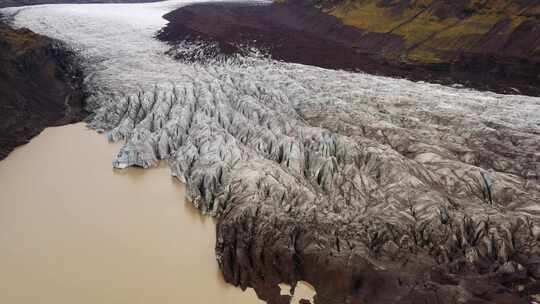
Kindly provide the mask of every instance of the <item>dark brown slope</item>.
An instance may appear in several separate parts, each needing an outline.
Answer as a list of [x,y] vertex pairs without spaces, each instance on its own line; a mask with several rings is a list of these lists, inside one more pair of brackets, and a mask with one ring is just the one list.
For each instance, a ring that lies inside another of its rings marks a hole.
[[82,74],[76,62],[76,55],[68,50],[59,42],[34,33],[25,29],[15,30],[4,24],[0,24],[0,159],[4,158],[17,146],[25,143],[38,134],[46,127],[60,125],[79,121],[85,117],[86,113],[83,109]]
[[[246,44],[266,49],[275,59],[336,69],[359,70],[375,74],[450,84],[458,83],[474,88],[505,93],[518,93],[540,96],[540,57],[535,53],[524,53],[519,50],[533,47],[540,43],[540,28],[534,16],[526,18],[508,37],[501,37],[500,33],[508,27],[502,22],[482,39],[483,43],[475,42],[477,52],[472,52],[461,46],[443,53],[436,53],[440,58],[424,51],[428,42],[439,45],[453,45],[448,41],[426,40],[421,43],[411,40],[417,44],[415,53],[408,41],[409,37],[394,32],[368,31],[358,26],[346,25],[342,23],[350,19],[341,19],[323,11],[310,1],[291,1],[285,4],[257,5],[226,3],[198,4],[181,8],[164,16],[170,22],[157,37],[174,44],[187,38],[219,42],[220,51],[228,54],[241,51],[237,46]],[[412,32],[419,33],[424,30],[419,24]],[[498,42],[503,38],[506,46],[501,48]],[[386,1],[389,5],[397,1]],[[389,18],[384,24],[394,20]],[[452,36],[452,41],[460,39]],[[427,33],[432,29],[424,28]],[[474,41],[468,35],[467,40]]]

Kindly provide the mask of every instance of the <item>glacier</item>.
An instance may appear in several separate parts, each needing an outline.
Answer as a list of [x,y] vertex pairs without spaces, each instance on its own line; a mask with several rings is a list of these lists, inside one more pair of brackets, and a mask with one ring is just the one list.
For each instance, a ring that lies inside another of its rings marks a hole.
[[[384,303],[410,298],[411,288],[419,281],[437,285],[441,293],[465,303],[476,299],[471,278],[488,283],[497,274],[525,286],[540,277],[540,98],[500,94],[281,62],[257,55],[216,58],[198,62],[180,62],[164,54],[172,47],[153,38],[165,24],[163,14],[194,1],[172,1],[158,3],[50,5],[6,9],[1,12],[14,15],[14,24],[68,42],[84,59],[91,128],[106,133],[109,140],[125,142],[112,166],[119,168],[134,166],[150,168],[166,159],[173,175],[186,184],[190,200],[201,212],[217,217],[216,257],[227,281],[240,287],[254,286],[262,299],[278,304],[277,283],[307,281],[317,288],[316,303],[341,303],[359,298]],[[448,274],[456,284],[434,279],[442,273]],[[185,44],[183,51],[195,52],[202,46]],[[377,293],[381,288],[392,289],[393,293]]]

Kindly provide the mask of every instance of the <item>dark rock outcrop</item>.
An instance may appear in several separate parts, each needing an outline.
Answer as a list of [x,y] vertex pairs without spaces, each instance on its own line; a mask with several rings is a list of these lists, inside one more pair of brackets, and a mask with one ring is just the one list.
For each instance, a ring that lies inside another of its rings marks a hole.
[[77,62],[76,55],[61,43],[43,36],[34,33],[26,29],[12,29],[8,25],[0,23],[0,159],[5,158],[16,146],[26,143],[33,137],[40,133],[45,127],[66,124],[82,120],[87,114],[84,110],[84,96],[82,86],[83,80],[81,70]]
[[[467,6],[468,1],[333,1],[318,1],[292,0],[271,5],[232,3],[214,3],[190,5],[179,9],[165,16],[170,22],[157,37],[175,44],[187,39],[216,42],[219,51],[226,54],[241,52],[248,46],[254,46],[268,52],[274,59],[338,69],[359,70],[374,74],[449,84],[458,83],[474,88],[505,93],[519,93],[540,96],[540,88],[540,4],[536,1],[500,1],[508,4],[495,6],[489,2],[480,6]],[[175,54],[185,58],[186,53]]]

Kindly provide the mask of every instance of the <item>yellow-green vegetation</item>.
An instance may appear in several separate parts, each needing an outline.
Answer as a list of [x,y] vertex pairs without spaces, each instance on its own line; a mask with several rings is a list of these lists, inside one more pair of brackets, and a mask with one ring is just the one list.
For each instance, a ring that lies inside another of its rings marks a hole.
[[454,24],[437,32],[430,40],[417,47],[425,52],[440,50],[449,51],[460,49],[464,50],[473,45],[476,40],[480,38],[485,34],[498,22],[502,20],[498,15],[484,15],[480,16],[472,16],[469,18],[461,20],[454,20]]
[[6,27],[0,26],[0,40],[6,43],[11,48],[17,52],[22,52],[27,49],[34,48],[40,45],[41,41],[38,35],[28,30],[16,30]]
[[438,63],[442,62],[441,58],[437,56],[434,52],[425,51],[424,49],[418,48],[412,51],[407,55],[407,59],[411,61],[427,63]]
[[414,15],[415,11],[411,10],[400,16],[394,16],[390,8],[386,7],[379,7],[376,5],[376,1],[356,1],[352,2],[347,2],[328,11],[332,15],[342,20],[345,24],[353,26],[373,32],[387,32],[391,30]]
[[527,10],[524,14],[526,16],[539,16],[540,18],[540,6],[536,6]]
[[540,47],[539,47],[537,48],[533,51],[533,52],[532,56],[536,56],[540,57]]
[[435,34],[440,33],[450,28],[459,21],[455,18],[450,18],[443,20],[438,20],[433,16],[428,13],[424,12],[418,16],[412,21],[405,24],[394,30],[392,33],[397,34],[404,37],[406,42],[406,46],[409,47],[416,45],[431,37]]
[[438,38],[452,38],[468,36],[475,35],[482,35],[488,32],[497,22],[501,21],[504,17],[498,15],[490,14],[484,15],[475,15],[465,19],[459,21],[453,26],[449,27],[443,31],[440,31],[437,35]]
[[[445,55],[455,50],[467,50],[488,33],[502,37],[509,35],[523,22],[530,16],[534,16],[540,13],[540,5],[525,7],[520,6],[519,1],[499,0],[472,0],[467,4],[449,4],[445,1],[429,0],[414,1],[410,3],[398,0],[391,1],[371,0],[348,0],[327,9],[326,12],[342,20],[344,24],[356,27],[370,32],[394,34],[403,38],[404,46],[402,53],[385,53],[386,56],[405,58],[409,60],[430,63],[435,63],[446,60]],[[492,32],[496,25],[497,31]]]
[[527,20],[527,18],[523,16],[515,16],[511,18],[511,26],[508,30],[508,33],[512,32],[514,30],[525,21]]

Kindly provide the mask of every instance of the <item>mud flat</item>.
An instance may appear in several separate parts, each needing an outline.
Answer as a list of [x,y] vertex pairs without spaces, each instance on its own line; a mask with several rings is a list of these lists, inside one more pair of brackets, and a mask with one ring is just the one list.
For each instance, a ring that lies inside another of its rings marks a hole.
[[105,137],[85,128],[84,123],[60,127],[48,128],[28,144],[17,149],[0,163],[0,296],[0,302],[13,304],[34,303],[221,303],[262,303],[251,289],[245,292],[224,283],[214,255],[215,225],[211,218],[203,216],[185,200],[183,185],[171,178],[168,167],[161,166],[152,170],[131,169],[126,171],[113,170],[109,164],[120,146],[107,143]]

